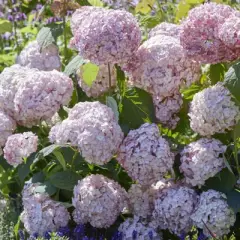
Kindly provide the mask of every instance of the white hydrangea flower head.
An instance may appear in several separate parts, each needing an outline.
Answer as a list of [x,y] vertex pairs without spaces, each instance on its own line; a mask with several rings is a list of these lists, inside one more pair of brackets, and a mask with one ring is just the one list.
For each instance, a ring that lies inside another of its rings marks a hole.
[[0,155],[2,155],[2,148],[5,144],[8,138],[13,132],[16,128],[16,124],[14,120],[2,111],[0,111],[0,144]]
[[160,181],[157,182],[157,183],[150,186],[143,186],[139,184],[132,184],[129,190],[128,189],[129,207],[130,211],[136,216],[140,217],[143,219],[148,219],[152,217],[152,213],[154,209],[154,200],[160,195],[164,194],[164,193],[168,187],[172,186],[172,182]]
[[71,79],[64,74],[55,70],[51,71],[52,72],[37,71],[32,74],[27,75],[26,79],[20,84],[14,99],[14,119],[21,125],[25,126],[30,127],[37,124],[41,121],[47,119],[51,117],[59,110],[61,106],[66,104],[70,101],[73,89],[73,84]]
[[23,163],[23,158],[27,158],[28,157],[33,153],[37,151],[38,141],[38,136],[37,136],[31,132],[25,132],[21,134],[14,134],[8,137],[7,141],[3,150],[4,154],[4,158],[6,159],[9,164],[15,167],[22,163]]
[[[79,85],[86,94],[88,97],[92,97],[96,98],[110,90],[109,81],[109,75],[108,66],[106,65],[100,65],[98,74],[95,80],[92,84],[91,86],[87,85],[84,81],[83,78],[82,73],[79,69],[77,72],[78,78],[79,76],[79,82],[78,80]],[[112,65],[111,67],[110,65],[111,83],[111,87],[115,87],[117,83],[116,77],[116,73],[114,65]]]
[[184,51],[178,39],[170,36],[157,35],[144,42],[129,62],[122,66],[129,76],[131,84],[161,98],[171,96],[183,86],[188,86],[199,79],[200,73],[200,66],[197,62],[189,60],[185,55]]
[[159,121],[161,123],[165,126],[172,129],[176,128],[177,124],[180,119],[177,115],[177,114],[180,110],[183,104],[183,102],[181,94],[178,91],[171,96],[163,98],[157,96],[153,96],[153,101],[155,108],[155,115],[156,117]]
[[181,43],[186,51],[187,55],[197,61],[204,63],[216,63],[236,60],[240,55],[240,50],[233,50],[228,47],[219,37],[219,30],[221,27],[230,16],[238,13],[234,9],[227,5],[220,4],[214,3],[206,3],[201,5],[190,10],[187,18],[182,24],[182,30],[180,35]]
[[128,204],[127,195],[126,191],[116,182],[102,175],[91,175],[86,177],[77,183],[79,184],[74,187],[74,195],[72,201],[72,203],[75,208],[73,215],[74,221],[79,224],[81,224],[89,222],[93,227],[100,228],[106,228],[110,226],[114,223],[121,212]]
[[181,159],[180,171],[184,174],[186,183],[195,186],[202,186],[208,178],[212,177],[222,170],[225,166],[223,155],[228,147],[224,145],[218,140],[214,139],[202,138],[197,141],[193,142],[186,146],[181,153]]
[[22,223],[23,221],[24,226],[28,233],[32,235],[36,233],[40,236],[44,236],[47,231],[56,231],[61,227],[65,227],[70,219],[70,216],[66,208],[60,203],[51,200],[47,193],[36,193],[34,192],[38,184],[31,184],[24,187],[23,193],[23,204],[24,210],[20,216]]
[[99,102],[82,102],[75,105],[69,112],[69,116],[62,123],[58,124],[51,129],[49,136],[50,141],[60,144],[64,144],[69,143],[74,146],[77,146],[82,155],[87,162],[102,165],[110,161],[112,157],[116,154],[124,136],[122,130],[118,124],[112,109],[104,105]]
[[167,229],[171,232],[175,234],[180,235],[189,231],[193,225],[190,217],[194,210],[197,203],[198,197],[196,193],[193,189],[187,187],[181,186],[179,187],[171,187],[165,190],[164,194],[162,194],[156,199],[154,203],[153,220],[161,229]]
[[[218,192],[214,190],[210,190],[203,192],[200,196],[199,201],[194,212],[191,216],[192,221],[196,227],[203,229],[203,233],[207,236],[211,237],[209,230],[216,235],[217,238],[229,233],[230,231],[230,227],[234,225],[236,218],[234,213],[232,209],[228,205],[226,200],[227,198],[225,194]],[[207,230],[206,225],[208,228]]]
[[221,84],[217,84],[213,86],[205,89],[195,94],[191,103],[189,114],[190,120],[190,125],[193,131],[198,133],[203,136],[210,136],[216,133],[223,133],[227,130],[231,130],[236,123],[237,123],[240,118],[240,114],[239,109],[231,99],[231,95],[228,89]]
[[180,37],[181,25],[179,25],[171,23],[166,22],[162,22],[152,29],[151,30],[149,33],[149,38],[151,38],[158,35],[170,36],[175,38],[180,39]]
[[[121,63],[127,61],[140,45],[141,37],[141,32],[139,27],[137,21],[132,14],[123,10],[116,10],[100,8],[92,7],[82,7],[82,10],[77,12],[73,17],[76,20],[72,20],[72,26],[74,38],[71,41],[71,46],[79,51],[79,53],[83,58],[88,59],[92,62],[98,64],[98,65],[112,63]],[[79,26],[75,26],[77,22]]]
[[118,230],[121,234],[122,240],[135,240],[133,239],[142,240],[161,240],[162,238],[163,237],[159,234],[152,228],[146,224],[142,223],[140,219],[138,219],[140,218],[135,216],[134,218],[128,218],[119,226]]
[[219,38],[229,47],[234,49],[239,48],[240,48],[240,17],[234,16],[232,16],[227,19],[220,28],[219,31]]
[[160,136],[160,133],[157,125],[153,124],[145,123],[138,129],[130,131],[127,136],[123,141],[119,149],[117,159],[122,166],[124,168],[131,178],[137,181],[142,185],[150,186],[151,184],[155,183],[164,177],[165,174],[172,169],[174,159],[174,155],[171,151],[168,143],[165,139]]
[[28,44],[21,52],[17,58],[16,63],[22,66],[25,66],[31,68],[36,68],[40,70],[46,71],[50,71],[56,69],[56,70],[60,70],[61,66],[60,56],[59,55],[57,46],[53,44],[49,45],[45,48],[41,49],[37,41],[33,41]]

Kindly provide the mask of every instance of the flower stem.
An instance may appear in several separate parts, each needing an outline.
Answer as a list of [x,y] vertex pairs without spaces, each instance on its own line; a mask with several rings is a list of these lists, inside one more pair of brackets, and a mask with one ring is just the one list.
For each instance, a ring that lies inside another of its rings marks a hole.
[[64,15],[63,20],[63,30],[64,44],[64,64],[66,62],[67,58],[67,38],[66,23],[66,19]]

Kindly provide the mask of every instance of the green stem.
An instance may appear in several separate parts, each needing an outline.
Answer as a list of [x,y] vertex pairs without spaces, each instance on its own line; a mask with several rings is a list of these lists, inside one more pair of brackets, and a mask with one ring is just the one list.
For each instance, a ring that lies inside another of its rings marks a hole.
[[63,34],[64,40],[64,64],[66,62],[67,58],[67,38],[66,23],[66,19],[64,15],[63,20],[63,30],[64,36]]
[[109,82],[109,87],[111,90],[111,83],[112,85],[111,81],[112,83],[111,79],[111,75],[110,64],[108,62],[108,68]]
[[72,171],[74,169],[73,165],[74,166],[75,159],[77,158],[78,152],[79,151],[75,151],[74,155],[72,159],[71,166]]
[[234,156],[236,164],[238,175],[240,178],[240,171],[238,159],[238,155],[237,140],[235,136],[234,137]]
[[19,55],[20,51],[20,50],[17,37],[17,25],[15,21],[13,25],[14,31],[14,37],[17,49],[17,52]]

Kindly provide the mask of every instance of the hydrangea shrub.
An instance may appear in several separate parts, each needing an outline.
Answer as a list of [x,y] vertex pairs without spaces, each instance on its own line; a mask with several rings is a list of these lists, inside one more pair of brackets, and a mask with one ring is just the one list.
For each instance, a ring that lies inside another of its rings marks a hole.
[[[239,238],[240,164],[239,159],[240,135],[240,12],[237,5],[197,1],[153,1],[149,0],[135,1],[109,1],[61,0],[47,1],[43,7],[34,0],[23,4],[13,1],[0,1],[0,36],[3,40],[0,51],[0,190],[5,199],[0,201],[2,210],[8,201],[13,202],[16,218],[11,224],[11,239],[29,240],[38,239],[99,240],[152,240],[187,239],[228,239]],[[13,30],[13,38],[6,39],[6,34]],[[14,58],[9,57],[16,50]]]

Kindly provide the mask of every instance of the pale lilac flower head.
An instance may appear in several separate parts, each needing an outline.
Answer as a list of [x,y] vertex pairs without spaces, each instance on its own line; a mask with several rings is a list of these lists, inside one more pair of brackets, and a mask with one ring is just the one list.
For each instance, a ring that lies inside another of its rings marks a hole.
[[60,144],[64,144],[69,143],[74,146],[78,147],[79,150],[87,162],[102,165],[110,161],[113,156],[117,151],[121,143],[123,138],[123,134],[119,125],[112,110],[108,106],[104,105],[99,102],[82,102],[75,105],[69,112],[69,116],[62,123],[55,126],[51,129],[49,136],[50,141]]
[[219,37],[219,30],[225,22],[228,17],[237,13],[235,10],[229,6],[221,4],[211,3],[205,3],[191,10],[186,20],[182,24],[182,30],[180,38],[182,45],[186,51],[188,56],[197,61],[204,63],[216,63],[236,60],[240,55],[240,51],[234,51],[227,46]]
[[65,227],[70,219],[70,216],[66,208],[60,203],[52,200],[47,193],[35,193],[36,189],[40,184],[28,184],[24,186],[23,195],[23,206],[24,210],[20,217],[23,223],[25,228],[30,235],[37,234],[42,237],[48,231],[56,231],[61,227]]
[[[141,33],[137,21],[132,14],[122,10],[112,10],[101,8],[95,11],[95,6],[94,11],[88,10],[93,7],[84,7],[81,12],[73,16],[77,20],[71,21],[75,24],[72,26],[74,37],[71,42],[71,45],[78,50],[80,55],[89,60],[97,64],[120,63],[127,61],[137,49],[139,47],[141,39]],[[75,23],[79,23],[78,27],[76,27]]]
[[14,120],[3,112],[4,111],[0,111],[0,155],[2,155],[2,148],[5,144],[7,140],[7,139],[13,132],[16,128],[16,124]]
[[191,218],[195,226],[199,228],[203,229],[203,232],[206,236],[211,237],[209,230],[216,235],[217,238],[219,238],[226,234],[230,233],[230,227],[234,225],[236,218],[234,213],[232,209],[228,206],[227,202],[227,198],[225,194],[218,192],[214,190],[209,190],[200,194],[200,198],[198,203],[193,214],[192,213]]
[[[224,43],[224,44],[233,49],[240,48],[240,17],[234,16],[230,17],[229,17],[220,28],[219,31],[219,37]],[[240,58],[240,53],[239,56]]]
[[174,154],[170,152],[170,147],[168,143],[165,139],[160,136],[160,133],[157,125],[153,124],[145,123],[138,129],[130,131],[127,136],[123,141],[119,149],[117,159],[126,171],[132,178],[140,183],[140,184],[148,186],[162,179],[166,173],[172,169],[174,158]]
[[208,178],[212,177],[222,170],[225,166],[223,155],[228,147],[224,145],[219,141],[215,139],[202,138],[197,141],[191,143],[185,147],[181,153],[181,159],[180,171],[184,173],[186,183],[187,183],[193,186],[202,186]]
[[131,84],[161,98],[167,97],[173,95],[174,92],[178,91],[181,86],[188,86],[199,79],[200,73],[200,65],[196,62],[190,60],[186,57],[183,49],[178,39],[170,36],[157,35],[157,36],[151,38],[141,45],[136,53],[127,64],[123,65],[123,69],[126,71],[130,78]]
[[37,41],[33,41],[28,44],[21,52],[17,58],[16,63],[22,65],[20,66],[25,66],[31,68],[36,68],[40,70],[46,71],[50,71],[56,69],[56,70],[60,70],[61,64],[57,46],[53,44],[50,45],[43,49],[40,49],[40,47]]
[[240,114],[239,109],[235,104],[231,97],[230,91],[221,84],[217,84],[213,86],[205,89],[195,94],[191,103],[189,114],[190,120],[190,125],[193,131],[198,133],[203,136],[210,136],[216,133],[223,133],[227,130],[231,130],[240,118]]
[[20,83],[14,99],[14,119],[21,125],[30,127],[39,123],[40,121],[48,119],[54,115],[60,108],[61,106],[66,104],[70,101],[73,89],[73,84],[71,79],[62,73],[55,70],[50,72],[36,71],[32,74],[28,74],[25,80]]
[[183,232],[189,232],[192,226],[193,226],[192,221],[190,217],[194,210],[197,203],[198,197],[196,193],[193,189],[187,187],[181,186],[179,187],[171,187],[169,188],[155,200],[154,205],[153,217],[154,221],[158,225],[160,229],[167,229],[171,232],[179,235]]
[[136,239],[139,240],[161,240],[162,238],[163,237],[147,224],[143,223],[139,217],[134,216],[134,218],[128,218],[119,226],[118,230],[121,234],[122,238],[120,239],[125,240],[132,240]]
[[73,205],[75,208],[73,215],[74,221],[79,224],[81,224],[89,222],[93,227],[100,228],[106,228],[110,226],[114,223],[118,216],[121,212],[127,205],[127,193],[117,182],[113,181],[102,175],[91,175],[86,177],[77,183],[79,184],[74,187],[74,195],[72,201]]
[[179,39],[180,37],[181,25],[174,24],[172,23],[162,22],[152,29],[151,30],[149,34],[149,38],[159,35],[170,36]]
[[[78,75],[79,79],[78,81],[79,85],[86,94],[88,97],[92,97],[96,98],[96,97],[100,96],[110,90],[109,74],[108,67],[107,65],[100,65],[98,74],[91,86],[89,86],[84,82],[81,70],[78,70]],[[113,64],[110,68],[111,82],[111,88],[116,86],[117,81],[116,80],[116,73],[114,65]]]
[[9,164],[15,167],[23,162],[23,158],[25,158],[29,157],[32,153],[37,151],[38,139],[36,135],[31,132],[25,132],[22,134],[14,134],[8,137],[7,141],[3,150],[4,154],[4,158],[6,159]]
[[177,124],[180,119],[177,115],[177,114],[180,110],[182,106],[183,102],[181,94],[178,91],[171,96],[163,98],[159,97],[153,96],[153,100],[155,108],[155,113],[156,117],[159,121],[161,123],[165,126],[172,129],[176,128]]

